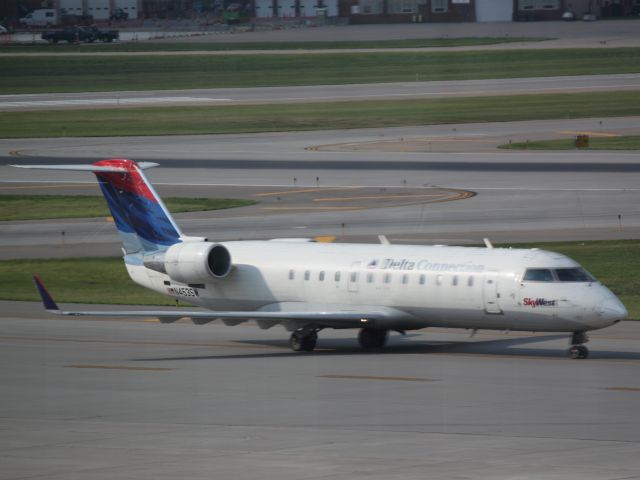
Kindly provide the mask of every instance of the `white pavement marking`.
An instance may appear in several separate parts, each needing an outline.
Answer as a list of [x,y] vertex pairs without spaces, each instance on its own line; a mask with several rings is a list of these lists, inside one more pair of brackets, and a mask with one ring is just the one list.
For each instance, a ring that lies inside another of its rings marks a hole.
[[78,106],[111,105],[149,104],[164,103],[190,103],[213,102],[229,102],[233,99],[223,98],[189,97],[135,97],[133,98],[114,98],[76,99],[29,101],[3,102],[1,106],[6,107],[23,108],[32,107]]
[[[407,189],[412,190],[419,189],[448,188],[464,190],[501,191],[565,191],[620,192],[635,192],[640,191],[640,188],[598,188],[594,187],[574,188],[538,187],[479,187],[443,184],[433,185],[418,185],[410,186],[381,184],[369,185],[337,185],[329,184],[318,187],[314,184],[262,184],[240,183],[203,183],[181,182],[154,182],[154,185],[164,186],[217,187],[244,187],[267,188],[290,188],[309,187],[318,188],[318,190],[325,190],[328,188],[386,188]],[[95,185],[95,181],[76,181],[72,180],[66,181],[38,180],[0,180],[0,184],[66,184]]]

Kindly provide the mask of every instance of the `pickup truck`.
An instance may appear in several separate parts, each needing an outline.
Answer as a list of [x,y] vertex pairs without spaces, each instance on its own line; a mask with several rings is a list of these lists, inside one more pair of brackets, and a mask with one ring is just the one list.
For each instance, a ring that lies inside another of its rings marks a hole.
[[104,42],[111,42],[115,40],[119,39],[119,31],[115,30],[101,30],[94,26],[88,28],[93,32],[94,38],[96,40]]
[[72,27],[61,30],[50,31],[46,31],[41,34],[41,38],[47,41],[51,44],[55,44],[61,41],[65,41],[69,43],[77,43],[84,42],[91,43],[97,40],[105,42],[111,42],[115,39],[119,39],[119,32],[114,30],[101,30],[94,26],[90,27]]

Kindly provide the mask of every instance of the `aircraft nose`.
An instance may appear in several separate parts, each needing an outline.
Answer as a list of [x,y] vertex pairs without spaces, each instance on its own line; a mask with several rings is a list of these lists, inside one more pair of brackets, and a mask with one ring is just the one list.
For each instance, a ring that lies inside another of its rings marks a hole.
[[602,322],[608,325],[618,322],[627,318],[628,312],[625,306],[614,296],[612,295],[603,301],[596,309],[596,311]]

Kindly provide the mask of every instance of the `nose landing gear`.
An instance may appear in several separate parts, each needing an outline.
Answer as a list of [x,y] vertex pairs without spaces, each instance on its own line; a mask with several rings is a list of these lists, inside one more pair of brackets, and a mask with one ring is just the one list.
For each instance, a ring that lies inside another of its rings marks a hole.
[[574,332],[571,337],[570,342],[571,346],[568,351],[568,354],[571,359],[585,359],[589,356],[589,351],[587,347],[581,344],[587,343],[589,341],[588,337],[585,332]]

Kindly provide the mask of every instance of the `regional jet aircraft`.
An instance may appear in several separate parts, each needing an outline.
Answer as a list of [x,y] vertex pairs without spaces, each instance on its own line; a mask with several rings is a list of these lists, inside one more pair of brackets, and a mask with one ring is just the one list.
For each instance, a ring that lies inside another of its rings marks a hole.
[[560,254],[536,249],[485,248],[375,244],[330,244],[288,239],[216,242],[183,234],[142,171],[157,164],[135,162],[123,159],[109,159],[89,165],[25,166],[20,167],[87,171],[95,173],[122,239],[125,266],[134,282],[163,294],[202,307],[207,310],[97,311],[61,311],[39,279],[34,280],[48,312],[64,315],[156,317],[165,324],[187,317],[199,325],[218,320],[232,326],[253,319],[263,330],[280,323],[290,333],[290,346],[295,351],[310,351],[315,348],[319,332],[324,329],[359,329],[358,341],[364,350],[378,350],[385,345],[389,331],[403,332],[428,327],[556,332],[571,332],[569,357],[587,358],[586,331],[607,327],[626,318],[628,312],[615,295],[574,261]]

